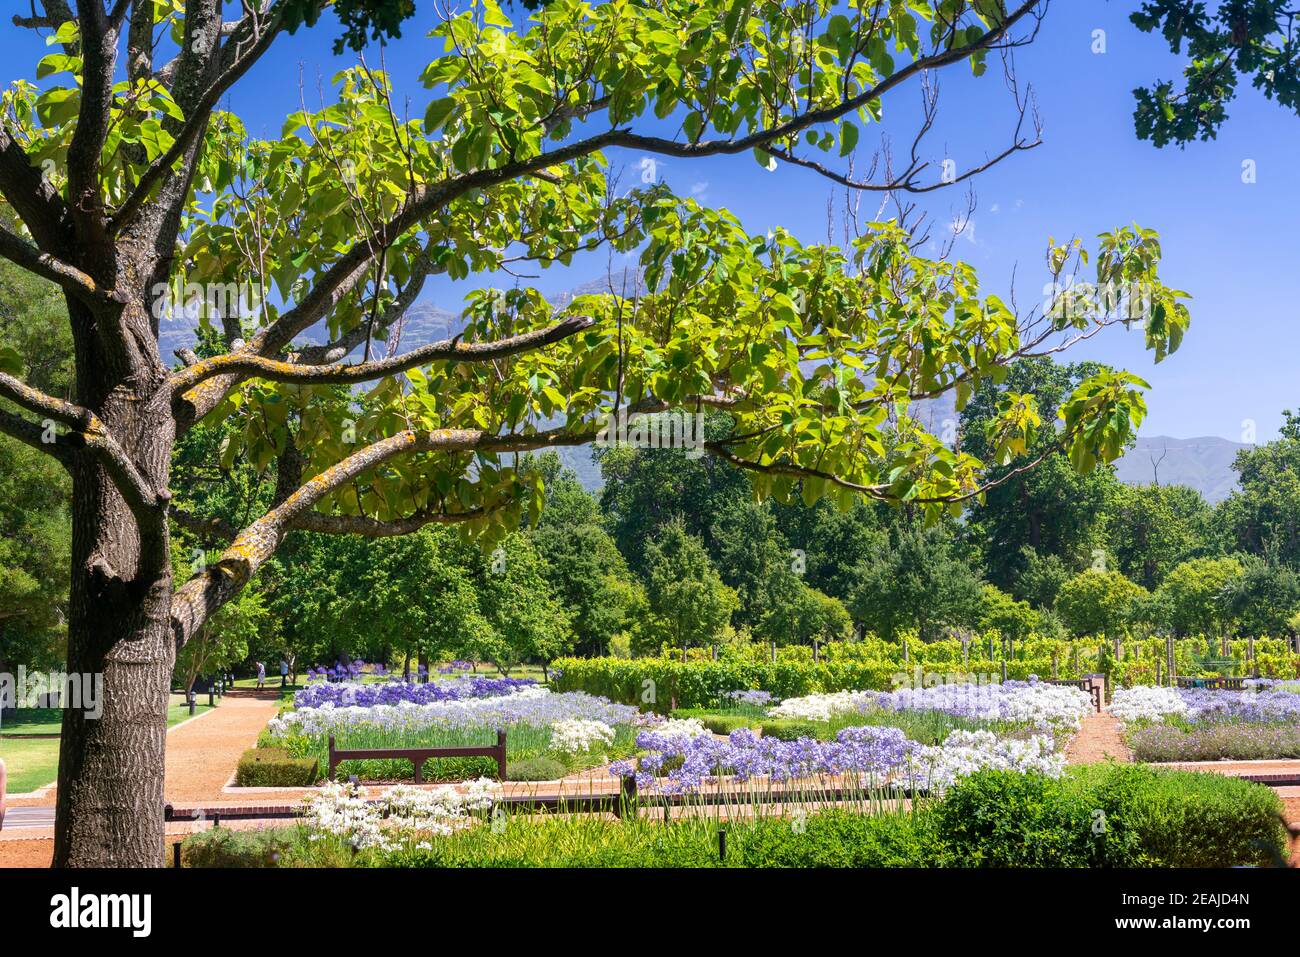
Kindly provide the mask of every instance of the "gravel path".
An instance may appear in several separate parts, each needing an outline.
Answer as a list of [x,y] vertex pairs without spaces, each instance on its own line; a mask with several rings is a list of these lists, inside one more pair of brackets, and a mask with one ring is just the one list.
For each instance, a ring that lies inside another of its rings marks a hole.
[[166,761],[165,797],[168,801],[187,802],[223,799],[222,789],[231,778],[242,752],[255,746],[260,733],[279,708],[276,699],[231,694],[226,696],[219,707],[199,719],[177,727],[168,735]]
[[1132,754],[1123,739],[1118,719],[1107,713],[1091,714],[1082,719],[1080,730],[1071,741],[1066,750],[1067,762],[1073,764],[1087,764],[1098,763],[1111,759],[1121,762],[1132,762]]

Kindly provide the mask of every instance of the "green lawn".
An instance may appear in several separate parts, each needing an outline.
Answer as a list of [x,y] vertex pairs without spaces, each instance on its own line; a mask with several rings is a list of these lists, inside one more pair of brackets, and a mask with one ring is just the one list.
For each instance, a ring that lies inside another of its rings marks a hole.
[[[7,791],[11,794],[29,792],[54,782],[57,778],[59,745],[59,738],[23,739],[0,737],[0,757],[5,760],[8,774]],[[19,711],[16,717],[6,720],[0,731],[29,734],[58,733],[61,723],[61,712],[54,709],[25,709]],[[171,695],[167,718],[168,728],[190,718],[189,710],[181,695]],[[206,696],[199,696],[195,716],[211,710],[206,704]]]
[[11,739],[0,739],[0,756],[5,760],[8,777],[7,790],[10,794],[29,792],[53,782],[57,776],[59,739]]
[[5,718],[0,724],[0,734],[57,734],[61,732],[62,711],[58,709],[19,709],[15,715]]

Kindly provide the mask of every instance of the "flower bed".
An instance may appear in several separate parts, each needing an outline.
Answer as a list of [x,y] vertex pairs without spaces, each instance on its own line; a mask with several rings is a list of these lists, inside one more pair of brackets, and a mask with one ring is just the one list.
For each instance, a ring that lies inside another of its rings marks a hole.
[[822,721],[869,711],[906,712],[934,711],[957,717],[1011,724],[1053,733],[1078,729],[1081,719],[1093,708],[1090,696],[1076,687],[1051,685],[1035,681],[1021,682],[1009,681],[997,685],[949,684],[919,689],[904,688],[891,692],[856,691],[814,695],[786,700],[769,712],[774,717]]
[[[1280,801],[1268,788],[1219,775],[1152,770],[1128,764],[1072,768],[1058,778],[989,769],[962,779],[940,799],[923,799],[906,811],[883,807],[818,809],[810,805],[793,828],[789,813],[767,813],[759,806],[728,821],[726,856],[719,855],[717,818],[708,814],[686,815],[667,824],[655,813],[614,820],[604,815],[503,815],[490,810],[491,782],[480,782],[449,795],[393,789],[379,806],[361,804],[345,785],[322,792],[313,812],[300,826],[249,832],[222,828],[205,830],[184,839],[185,866],[496,867],[1222,867],[1271,864],[1286,853],[1286,836],[1279,823]],[[1094,827],[1100,810],[1107,827]]]
[[1154,762],[1287,759],[1300,758],[1300,695],[1269,682],[1259,682],[1241,691],[1198,689],[1176,689],[1142,686],[1116,691],[1109,711],[1124,722],[1126,738],[1137,760]]
[[658,728],[642,731],[635,740],[642,753],[639,759],[612,763],[610,774],[635,777],[639,794],[690,794],[710,785],[729,786],[759,780],[766,782],[798,782],[802,787],[816,791],[829,785],[833,777],[837,787],[846,788],[867,799],[875,793],[905,789],[939,793],[964,776],[989,768],[1059,776],[1066,762],[1050,737],[1038,735],[1025,739],[999,738],[989,731],[953,731],[942,745],[922,745],[910,739],[899,728],[864,725],[844,728],[830,742],[807,737],[787,741],[741,728],[723,740],[706,732],[665,734]]
[[422,684],[398,679],[374,683],[345,682],[339,683],[316,682],[294,694],[294,708],[318,708],[330,705],[337,707],[372,707],[377,705],[420,704],[505,696],[536,685],[532,679],[498,678],[475,676],[443,681],[436,681]]
[[[474,697],[419,704],[404,700],[394,704],[302,707],[283,713],[269,723],[260,745],[285,748],[296,757],[314,757],[327,767],[329,735],[335,735],[338,748],[456,747],[491,744],[498,728],[507,731],[507,753],[510,761],[546,756],[556,757],[568,771],[598,765],[608,758],[626,755],[632,750],[639,710],[581,693],[554,694],[541,687],[531,686],[490,697]],[[400,780],[412,775],[409,762],[398,761],[343,762],[340,772],[377,780]],[[491,767],[488,759],[444,759],[433,768],[433,779],[456,780],[477,776]]]

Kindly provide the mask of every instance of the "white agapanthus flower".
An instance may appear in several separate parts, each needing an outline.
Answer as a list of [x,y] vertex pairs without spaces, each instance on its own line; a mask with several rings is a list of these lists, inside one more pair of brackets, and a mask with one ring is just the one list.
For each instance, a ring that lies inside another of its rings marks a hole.
[[500,793],[500,785],[488,779],[482,778],[463,784],[426,789],[405,785],[397,785],[385,791],[377,801],[365,801],[357,784],[328,781],[304,802],[304,819],[311,840],[318,841],[331,836],[341,838],[358,850],[372,848],[387,851],[396,849],[398,840],[409,834],[444,837],[473,824],[481,814],[491,808]]
[[942,745],[922,747],[911,755],[908,765],[897,782],[910,787],[929,789],[933,793],[941,793],[959,779],[987,768],[1015,771],[1019,773],[1038,772],[1053,778],[1061,777],[1065,766],[1065,755],[1055,750],[1053,738],[1037,734],[1025,740],[1013,738],[998,739],[990,730],[964,731],[959,730],[951,733]]
[[693,738],[712,735],[710,731],[704,726],[700,719],[694,718],[669,719],[653,727],[653,732],[657,735],[664,737]]
[[588,752],[601,747],[607,747],[613,744],[615,732],[611,726],[601,721],[578,719],[558,721],[552,725],[551,749],[566,754],[576,754]]
[[1094,708],[1093,700],[1090,694],[1074,686],[1057,685],[1035,682],[1027,686],[1011,690],[1004,696],[1000,718],[1026,724],[1040,730],[1062,731],[1080,729],[1082,717],[1092,712]]
[[1175,689],[1155,686],[1135,686],[1131,688],[1120,688],[1115,690],[1109,710],[1111,714],[1123,721],[1128,722],[1141,720],[1161,721],[1169,715],[1185,716],[1188,711],[1187,706]]
[[784,718],[813,721],[830,721],[835,715],[856,713],[874,702],[879,694],[868,691],[843,691],[832,693],[818,694],[786,699],[779,705],[768,710],[768,714],[775,718]]

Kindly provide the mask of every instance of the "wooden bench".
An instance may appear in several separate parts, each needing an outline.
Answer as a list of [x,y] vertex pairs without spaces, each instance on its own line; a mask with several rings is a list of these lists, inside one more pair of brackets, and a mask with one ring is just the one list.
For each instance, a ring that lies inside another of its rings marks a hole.
[[507,774],[506,747],[506,732],[498,729],[496,745],[465,747],[388,748],[370,749],[340,749],[336,747],[334,734],[329,736],[328,778],[334,780],[337,767],[344,760],[382,760],[405,759],[414,762],[416,784],[424,783],[423,766],[426,761],[433,758],[484,757],[496,758],[499,779],[505,781]]

